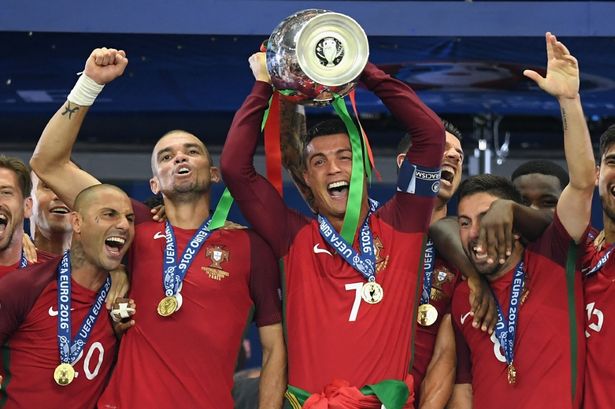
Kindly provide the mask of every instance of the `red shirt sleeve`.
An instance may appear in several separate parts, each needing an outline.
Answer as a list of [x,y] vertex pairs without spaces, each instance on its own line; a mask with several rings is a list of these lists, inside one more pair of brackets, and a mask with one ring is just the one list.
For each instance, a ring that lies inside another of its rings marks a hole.
[[42,263],[38,263],[23,269],[15,270],[7,274],[0,279],[0,345],[3,345],[20,326],[27,316],[39,295],[50,281],[55,278],[55,273],[59,260],[57,257]]
[[453,319],[453,326],[455,334],[456,352],[457,359],[456,374],[455,384],[472,384],[471,365],[471,357],[469,348],[454,317]]
[[249,232],[250,240],[251,261],[250,284],[250,293],[255,306],[255,313],[254,320],[258,327],[269,325],[281,322],[281,303],[280,274],[278,265],[269,246],[255,233]]

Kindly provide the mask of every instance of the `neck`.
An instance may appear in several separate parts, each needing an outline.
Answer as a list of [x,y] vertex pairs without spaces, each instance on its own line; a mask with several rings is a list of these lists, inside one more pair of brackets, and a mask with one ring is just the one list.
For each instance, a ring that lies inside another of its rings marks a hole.
[[487,280],[490,282],[497,280],[505,275],[520,262],[523,256],[524,250],[524,246],[515,240],[512,254],[500,268],[494,273],[486,276]]
[[438,199],[435,207],[432,213],[431,222],[430,220],[430,225],[446,217],[447,215],[447,207],[446,203],[443,203]]
[[606,243],[614,243],[615,241],[615,221],[611,219],[608,215],[603,212],[603,219],[604,227],[605,239]]
[[43,234],[37,227],[34,236],[34,243],[37,249],[44,251],[51,254],[58,255],[62,254],[66,250],[70,248],[72,235],[70,232],[51,232],[47,235]]
[[14,232],[10,243],[8,247],[2,251],[0,251],[0,266],[10,266],[16,264],[21,260],[22,250],[23,245],[22,244],[23,236],[24,234],[23,229],[19,229]]
[[80,285],[92,291],[98,291],[105,281],[108,274],[108,271],[94,265],[88,261],[86,255],[80,242],[73,240],[70,253],[71,259],[71,276],[74,281]]
[[[327,218],[331,224],[338,233],[341,233],[345,216],[345,213],[341,218],[335,217],[327,217]],[[361,208],[359,216],[359,225],[360,227],[367,216],[369,209],[367,201],[367,196],[365,195],[361,205]],[[356,236],[356,231],[355,234]]]
[[165,210],[166,216],[171,224],[175,227],[186,229],[196,229],[200,227],[203,222],[210,214],[210,194],[204,194],[192,200],[188,201],[172,200],[166,197],[164,199]]

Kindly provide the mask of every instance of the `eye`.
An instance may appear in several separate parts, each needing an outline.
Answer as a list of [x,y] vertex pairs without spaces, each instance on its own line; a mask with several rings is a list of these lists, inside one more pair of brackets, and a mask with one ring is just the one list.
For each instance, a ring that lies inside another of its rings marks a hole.
[[133,215],[130,215],[126,216],[126,217],[129,223],[133,224],[135,219],[135,216]]
[[458,223],[461,229],[462,228],[466,228],[470,226],[470,222],[466,219],[460,219],[459,218]]
[[161,162],[165,162],[171,159],[171,155],[169,154],[165,154],[161,156],[160,159]]
[[198,149],[194,148],[193,148],[188,151],[188,153],[191,155],[196,155],[200,154],[200,151]]
[[0,194],[5,197],[9,197],[13,196],[13,191],[11,190],[2,190],[1,192],[0,190]]
[[316,167],[320,167],[320,166],[324,165],[325,161],[323,158],[317,158],[312,161],[312,165]]

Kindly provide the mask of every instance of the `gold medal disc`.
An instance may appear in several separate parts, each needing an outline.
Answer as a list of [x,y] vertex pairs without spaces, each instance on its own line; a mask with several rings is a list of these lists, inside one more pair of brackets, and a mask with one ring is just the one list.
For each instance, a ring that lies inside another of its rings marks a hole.
[[66,363],[62,363],[55,368],[54,375],[54,379],[57,384],[61,386],[65,386],[70,384],[74,380],[75,376],[75,371],[72,365]]
[[428,303],[424,304],[421,304],[418,308],[417,318],[417,322],[422,326],[429,326],[433,325],[436,321],[438,317],[438,312],[434,306]]
[[508,369],[507,373],[508,379],[508,383],[512,385],[516,384],[517,378],[517,370],[513,365],[512,363],[508,365]]
[[157,311],[160,316],[166,317],[172,315],[178,308],[178,304],[177,300],[175,296],[167,296],[160,301],[157,308]]
[[364,301],[369,304],[376,304],[382,301],[383,297],[383,289],[379,284],[374,281],[370,281],[363,284],[361,294]]

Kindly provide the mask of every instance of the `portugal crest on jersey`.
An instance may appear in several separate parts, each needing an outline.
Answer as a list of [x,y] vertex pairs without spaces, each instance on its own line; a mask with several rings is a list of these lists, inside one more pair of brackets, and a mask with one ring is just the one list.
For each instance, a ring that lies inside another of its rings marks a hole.
[[229,276],[228,272],[223,270],[222,263],[224,262],[228,262],[230,253],[226,250],[220,246],[215,246],[211,247],[206,247],[206,257],[209,257],[211,261],[211,265],[202,268],[208,275],[212,279],[219,281]]
[[433,282],[431,291],[430,298],[434,300],[440,300],[450,298],[450,296],[444,290],[444,286],[454,280],[455,276],[447,267],[439,265],[436,269]]
[[382,251],[384,247],[380,239],[376,236],[374,236],[374,243],[376,263],[376,271],[379,272],[385,269],[388,263],[389,258],[388,254],[386,257],[382,257]]

